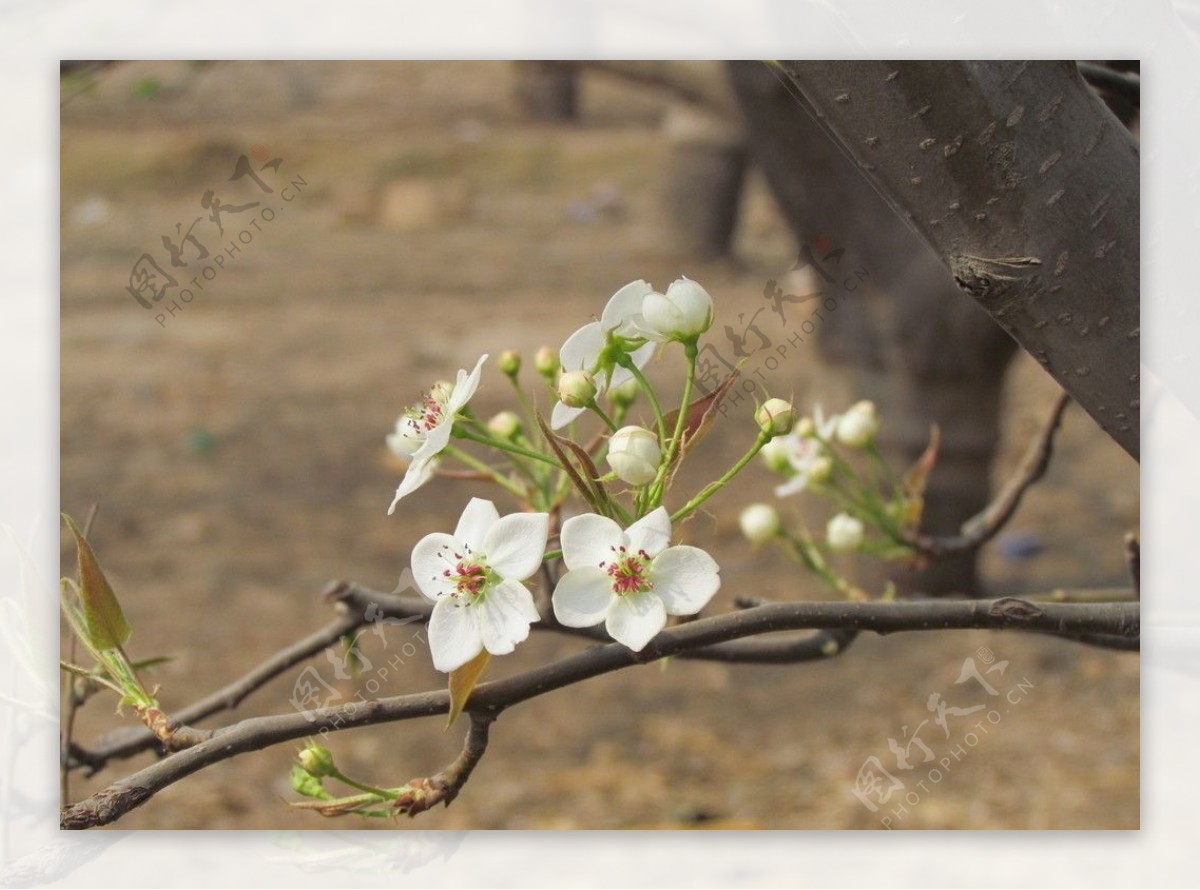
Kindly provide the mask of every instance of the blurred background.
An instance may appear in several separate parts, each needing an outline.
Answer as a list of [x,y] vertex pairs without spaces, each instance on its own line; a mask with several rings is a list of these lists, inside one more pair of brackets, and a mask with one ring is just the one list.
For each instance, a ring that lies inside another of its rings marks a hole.
[[[836,412],[863,394],[877,398],[896,460],[924,444],[930,418],[941,422],[949,451],[934,479],[954,515],[975,510],[988,482],[1011,473],[1058,389],[1029,357],[986,343],[964,360],[983,388],[947,390],[962,368],[935,359],[954,350],[952,339],[921,340],[912,327],[955,333],[973,326],[895,310],[918,254],[900,248],[893,221],[862,206],[857,174],[814,159],[810,247],[819,260],[842,248],[835,285],[864,268],[861,288],[840,287],[834,322],[795,343],[808,306],[786,304],[783,319],[763,296],[772,281],[790,295],[822,287],[813,270],[790,272],[804,243],[803,207],[779,198],[779,183],[742,118],[748,94],[780,101],[765,69],[736,71],[737,92],[720,62],[679,69],[595,64],[581,70],[497,62],[135,62],[72,68],[63,76],[61,144],[61,508],[79,518],[100,504],[91,539],[134,625],[133,656],[172,655],[152,676],[168,711],[219,687],[330,617],[319,593],[332,577],[391,591],[421,535],[450,528],[479,485],[441,479],[385,515],[403,470],[383,445],[397,415],[425,389],[488,352],[558,345],[626,282],[642,277],[661,289],[682,274],[700,281],[717,301],[713,345],[729,360],[737,337],[793,346],[775,367],[750,357],[772,392]],[[986,646],[1032,687],[894,828],[1136,828],[1138,824],[1138,658],[1030,636],[959,632],[859,639],[841,658],[788,668],[680,662],[631,669],[533,700],[503,715],[486,758],[452,807],[419,816],[414,828],[879,828],[881,820],[850,792],[868,757],[895,764],[887,743],[929,718],[928,696],[951,697],[963,660]],[[1126,585],[1121,538],[1138,524],[1138,468],[1080,412],[1068,412],[1051,469],[979,564],[898,582],[911,589],[1001,594]],[[227,761],[178,783],[117,823],[116,828],[393,828],[387,821],[327,821],[287,808],[290,745]],[[719,559],[725,585],[711,609],[729,609],[735,595],[824,599],[827,594],[775,551],[750,549],[736,530],[741,507],[770,497],[775,479],[755,465],[684,533]],[[436,771],[457,754],[461,735],[430,719],[336,734],[331,747],[347,772],[385,786]],[[378,668],[399,656],[401,669],[338,680],[331,662],[315,660],[330,697],[416,692],[445,684],[407,628],[388,628],[388,638],[364,637],[364,655]],[[692,491],[743,453],[752,436],[750,404],[734,405],[695,452],[682,485]],[[512,656],[492,663],[499,677],[579,649],[580,641],[537,633]],[[289,712],[299,667],[245,701],[236,716]],[[117,724],[107,698],[95,697],[79,714],[74,737],[83,743]],[[482,417],[511,405],[507,382],[491,367],[474,403]],[[151,761],[146,754],[70,784],[74,800]],[[831,511],[802,497],[780,506],[820,523]],[[954,746],[931,722],[921,733],[940,759]],[[847,343],[905,355],[895,363],[867,358]],[[656,381],[678,379],[671,356],[651,369]],[[876,569],[858,566],[865,584],[882,583]],[[63,574],[73,572],[73,550],[63,542]],[[843,196],[850,220],[827,215]],[[153,286],[176,281],[158,301]]]

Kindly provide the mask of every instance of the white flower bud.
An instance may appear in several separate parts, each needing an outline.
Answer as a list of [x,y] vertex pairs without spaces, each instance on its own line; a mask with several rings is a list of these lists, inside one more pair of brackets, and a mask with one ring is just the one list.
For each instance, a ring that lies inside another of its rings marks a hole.
[[656,478],[662,456],[657,437],[650,431],[638,426],[626,426],[615,432],[610,439],[607,460],[612,469],[622,481],[637,486],[648,484]]
[[786,474],[791,470],[791,462],[790,457],[792,446],[787,437],[775,437],[768,441],[759,452],[763,462],[771,473]]
[[616,387],[609,389],[609,395],[613,402],[624,407],[629,407],[634,403],[641,390],[639,381],[635,378],[630,378],[623,383]]
[[808,438],[813,436],[816,431],[816,427],[811,417],[805,416],[796,422],[793,432],[799,438]]
[[764,543],[777,535],[781,526],[780,516],[775,508],[767,504],[758,503],[748,506],[741,513],[739,517],[739,523],[742,533],[751,543],[756,545]]
[[521,421],[517,414],[507,409],[495,415],[487,422],[487,427],[490,433],[497,438],[509,442],[522,432]]
[[833,464],[830,458],[824,455],[822,455],[813,459],[808,468],[807,475],[809,481],[815,483],[820,483],[828,480],[832,474],[833,468]]
[[554,376],[558,371],[560,367],[560,363],[558,354],[555,350],[548,346],[543,346],[535,353],[534,360],[534,365],[537,372],[548,379],[552,380]]
[[520,353],[514,349],[509,349],[502,352],[499,356],[497,361],[497,365],[500,371],[507,376],[514,377],[519,373],[522,361]]
[[773,398],[768,400],[756,410],[755,419],[760,430],[773,436],[780,436],[789,432],[793,425],[794,419],[793,405],[785,400],[777,398]]
[[559,379],[558,391],[560,400],[569,407],[576,408],[585,407],[592,402],[598,389],[591,374],[581,370],[566,372]]
[[672,340],[690,340],[709,329],[713,320],[713,309],[711,296],[702,286],[686,278],[680,278],[670,285],[665,295],[653,292],[646,295],[642,304],[642,314],[645,325],[653,339]]
[[836,427],[836,438],[844,445],[854,448],[862,448],[870,443],[878,430],[879,423],[874,402],[864,400],[857,403],[839,418]]
[[864,535],[864,527],[861,521],[844,512],[836,515],[828,521],[826,533],[827,544],[832,550],[841,552],[855,550],[861,545]]

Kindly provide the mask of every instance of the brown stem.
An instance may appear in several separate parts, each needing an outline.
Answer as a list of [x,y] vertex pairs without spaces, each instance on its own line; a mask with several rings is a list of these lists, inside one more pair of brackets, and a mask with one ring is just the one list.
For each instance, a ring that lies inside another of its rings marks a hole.
[[1063,391],[1057,398],[1046,423],[1030,445],[1017,471],[992,501],[981,511],[963,525],[958,535],[941,537],[922,536],[915,542],[922,552],[934,558],[978,548],[989,541],[1005,527],[1015,513],[1026,491],[1042,478],[1048,467],[1052,455],[1054,438],[1071,397]]

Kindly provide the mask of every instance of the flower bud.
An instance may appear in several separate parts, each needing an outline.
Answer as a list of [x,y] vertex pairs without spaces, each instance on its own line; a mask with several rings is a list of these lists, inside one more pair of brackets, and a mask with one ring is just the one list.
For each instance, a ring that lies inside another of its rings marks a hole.
[[793,425],[794,419],[793,407],[789,402],[778,398],[768,399],[756,412],[755,419],[761,431],[772,436],[780,436],[789,432]]
[[864,527],[861,521],[844,512],[836,515],[828,521],[826,532],[827,545],[833,550],[841,552],[855,550],[861,545],[864,535]]
[[816,431],[816,427],[811,417],[805,416],[796,422],[793,432],[798,438],[808,438],[813,436]]
[[609,395],[614,403],[626,408],[632,405],[635,401],[640,392],[640,382],[635,378],[630,378],[617,387],[613,387],[609,389]]
[[333,756],[329,749],[321,745],[311,742],[298,753],[298,762],[303,770],[314,777],[332,776],[336,771]]
[[758,503],[748,506],[741,513],[739,517],[739,525],[744,536],[753,544],[757,545],[767,542],[779,533],[781,526],[780,516],[775,508],[767,504]]
[[521,419],[512,411],[506,410],[494,415],[487,423],[488,431],[497,438],[506,441],[513,441],[522,431]]
[[832,474],[833,468],[833,464],[831,460],[828,456],[822,455],[813,459],[808,468],[807,475],[809,481],[815,483],[822,483],[829,479]]
[[779,474],[787,474],[791,468],[790,454],[792,447],[787,437],[775,437],[768,441],[759,452],[762,460],[769,471]]
[[646,327],[654,339],[669,340],[692,340],[711,326],[713,319],[712,298],[702,286],[686,278],[680,278],[671,284],[664,295],[651,291],[643,300],[642,315]]
[[612,469],[622,481],[637,486],[648,484],[656,478],[662,456],[660,447],[656,436],[648,430],[637,426],[626,426],[615,432],[609,442],[607,461]]
[[838,441],[850,448],[863,448],[872,441],[878,430],[879,424],[874,402],[864,400],[857,403],[841,416],[838,420],[835,432]]
[[548,346],[543,346],[535,353],[534,360],[534,366],[538,373],[549,380],[553,380],[560,368],[560,362],[557,352]]
[[500,371],[507,376],[515,378],[519,372],[522,362],[521,356],[519,352],[512,349],[502,351],[497,360],[497,365]]
[[558,391],[560,400],[569,407],[576,408],[586,407],[594,400],[597,390],[593,376],[583,370],[566,372],[559,378]]

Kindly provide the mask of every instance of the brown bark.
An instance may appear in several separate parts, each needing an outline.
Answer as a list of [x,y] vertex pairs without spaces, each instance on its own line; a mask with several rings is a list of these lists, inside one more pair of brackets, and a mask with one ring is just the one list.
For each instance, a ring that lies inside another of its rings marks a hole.
[[[941,425],[942,453],[929,485],[923,531],[936,535],[953,534],[989,500],[989,468],[1000,436],[999,411],[1004,372],[1015,344],[973,303],[964,300],[938,257],[896,216],[871,185],[850,164],[831,139],[798,106],[785,81],[759,62],[734,62],[729,69],[745,120],[750,147],[798,241],[822,255],[821,244],[846,251],[836,265],[840,277],[861,268],[870,273],[849,293],[832,283],[840,308],[826,315],[818,330],[822,357],[849,375],[852,390],[887,407],[880,447],[896,463],[914,461],[927,444],[931,424]],[[905,573],[894,578],[901,587],[931,592],[976,589],[975,553],[959,553],[921,573]]]
[[962,290],[1041,363],[1110,436],[1135,459],[1139,456],[1139,156],[1136,141],[1078,74],[1074,62],[797,62],[781,63],[801,103],[859,167],[899,215],[933,248]]

